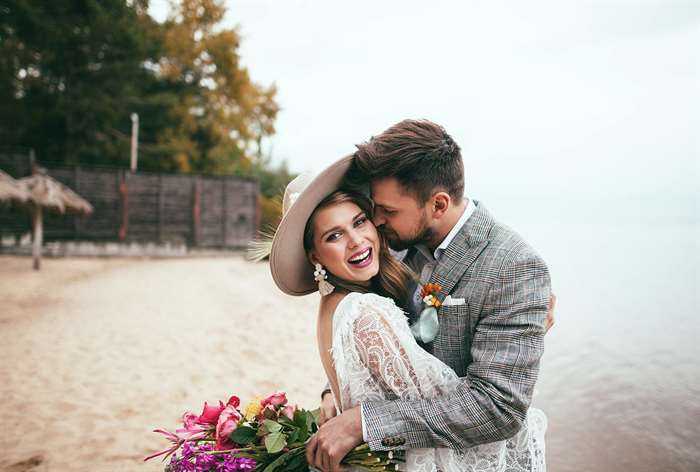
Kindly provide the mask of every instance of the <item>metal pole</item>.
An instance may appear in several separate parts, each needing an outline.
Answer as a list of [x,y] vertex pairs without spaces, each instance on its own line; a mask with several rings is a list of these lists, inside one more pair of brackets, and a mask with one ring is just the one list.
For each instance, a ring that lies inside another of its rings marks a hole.
[[135,172],[137,168],[138,152],[138,138],[139,122],[139,118],[137,113],[132,113],[131,116],[132,125],[131,148],[131,172]]

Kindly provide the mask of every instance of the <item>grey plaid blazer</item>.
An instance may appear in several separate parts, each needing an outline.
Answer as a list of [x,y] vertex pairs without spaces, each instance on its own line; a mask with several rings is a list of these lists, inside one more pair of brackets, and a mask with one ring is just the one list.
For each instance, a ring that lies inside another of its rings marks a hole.
[[[371,450],[407,449],[433,447],[445,447],[460,449],[509,438],[520,430],[529,407],[543,349],[544,324],[550,293],[550,277],[545,263],[517,233],[495,221],[483,204],[476,202],[477,208],[442,255],[431,279],[443,287],[442,297],[465,298],[465,305],[442,306],[439,311],[439,332],[435,340],[423,347],[452,368],[463,379],[457,391],[437,398],[414,401],[389,400],[362,403],[367,439]],[[416,250],[407,252],[405,262],[416,267]]]

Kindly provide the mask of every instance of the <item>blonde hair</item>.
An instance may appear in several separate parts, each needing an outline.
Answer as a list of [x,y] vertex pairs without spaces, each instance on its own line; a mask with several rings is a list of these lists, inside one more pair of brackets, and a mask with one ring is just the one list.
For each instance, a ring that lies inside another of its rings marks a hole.
[[[399,307],[404,308],[408,298],[408,291],[413,277],[410,269],[391,255],[386,239],[382,233],[378,230],[379,242],[379,271],[370,281],[369,287],[348,280],[342,279],[329,272],[328,281],[337,288],[352,292],[366,293],[371,292],[384,296],[392,298]],[[319,210],[338,204],[349,202],[356,204],[365,214],[368,218],[372,219],[373,207],[371,200],[362,194],[342,190],[338,190],[323,199],[317,206],[307,222],[304,233],[304,247],[307,255],[314,249],[313,238],[313,229],[315,217]]]

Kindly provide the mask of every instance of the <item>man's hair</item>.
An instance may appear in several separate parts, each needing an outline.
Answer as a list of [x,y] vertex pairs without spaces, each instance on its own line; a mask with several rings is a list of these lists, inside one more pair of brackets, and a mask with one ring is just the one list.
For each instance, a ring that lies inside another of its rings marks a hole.
[[422,205],[437,191],[446,191],[456,203],[461,202],[464,194],[464,168],[460,148],[441,126],[427,120],[414,120],[408,119],[402,121],[357,147],[350,172],[352,181],[372,180],[394,177],[408,193],[413,195]]

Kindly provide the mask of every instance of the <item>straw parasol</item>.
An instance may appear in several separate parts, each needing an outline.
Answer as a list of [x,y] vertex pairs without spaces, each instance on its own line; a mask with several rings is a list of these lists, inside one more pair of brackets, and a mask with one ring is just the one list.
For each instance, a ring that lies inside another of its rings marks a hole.
[[30,210],[32,214],[33,238],[33,247],[32,252],[34,263],[34,269],[38,270],[40,266],[40,260],[43,235],[43,210],[55,211],[63,214],[67,212],[87,215],[93,212],[93,207],[89,202],[73,191],[47,174],[45,169],[36,167],[32,175],[18,180],[19,185],[28,193],[29,197],[26,205]]
[[0,203],[11,204],[13,203],[18,204],[25,204],[29,198],[29,193],[19,184],[17,180],[12,177],[1,170],[0,171]]

